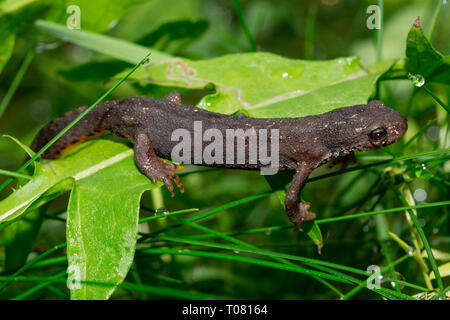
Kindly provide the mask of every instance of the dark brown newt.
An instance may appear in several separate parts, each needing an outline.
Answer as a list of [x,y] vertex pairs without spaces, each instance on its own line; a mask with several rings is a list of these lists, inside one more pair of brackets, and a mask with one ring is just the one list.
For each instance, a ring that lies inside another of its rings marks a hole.
[[[173,197],[174,190],[171,180],[175,182],[179,189],[183,192],[183,186],[175,170],[182,170],[181,166],[163,161],[157,157],[172,160],[172,151],[179,141],[173,141],[173,132],[177,129],[184,129],[194,134],[194,122],[201,121],[203,131],[214,128],[224,135],[222,146],[226,145],[225,136],[228,129],[256,129],[278,129],[278,168],[295,171],[292,182],[285,197],[285,204],[288,217],[297,228],[305,221],[314,219],[316,214],[308,212],[311,204],[298,202],[299,194],[309,174],[316,168],[330,160],[334,160],[351,155],[356,151],[366,151],[390,145],[402,137],[407,129],[407,122],[405,118],[379,101],[372,101],[367,104],[343,107],[323,114],[298,118],[252,118],[241,115],[228,115],[211,112],[193,106],[181,104],[181,96],[175,91],[161,100],[145,97],[135,97],[101,103],[88,114],[42,154],[43,158],[56,159],[66,150],[84,140],[108,131],[118,136],[126,138],[134,144],[135,161],[140,170],[154,183],[158,180],[165,184]],[[190,156],[190,161],[184,162],[208,166],[244,169],[259,169],[268,164],[258,159],[257,163],[249,161],[250,155],[243,161],[237,161],[234,138],[232,149],[226,149],[221,156],[224,161],[211,162],[196,158],[193,152]],[[38,151],[59,132],[88,107],[82,107],[67,113],[51,122],[40,131],[31,146],[34,151]],[[267,136],[267,149],[272,150],[272,137]],[[208,146],[209,141],[201,141],[202,151]],[[246,149],[249,147],[249,137],[244,137]],[[225,157],[232,152],[233,164]]]

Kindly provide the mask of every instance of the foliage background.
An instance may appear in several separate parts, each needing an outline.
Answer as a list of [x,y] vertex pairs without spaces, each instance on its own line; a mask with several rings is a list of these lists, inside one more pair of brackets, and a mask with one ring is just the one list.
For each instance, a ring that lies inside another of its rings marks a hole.
[[[104,81],[131,65],[53,37],[34,28],[25,12],[22,21],[14,21],[19,30],[11,57],[0,76],[0,98],[5,95],[32,43],[40,49],[35,55],[14,96],[0,120],[0,132],[11,135],[28,144],[45,123],[71,109],[91,103],[111,87],[112,81]],[[385,266],[405,253],[398,243],[386,235],[391,231],[407,242],[411,243],[410,228],[402,212],[325,224],[321,226],[325,242],[322,255],[318,255],[315,244],[302,232],[293,232],[276,196],[270,195],[221,212],[200,224],[220,232],[239,232],[253,230],[251,234],[237,234],[236,238],[263,249],[305,257],[311,257],[364,270],[371,265]],[[148,255],[139,250],[125,282],[139,286],[131,289],[119,288],[111,298],[120,299],[175,297],[191,298],[200,293],[208,296],[251,299],[337,299],[338,294],[312,277],[276,268],[268,268],[248,263],[165,253]],[[365,28],[366,8],[370,1],[259,1],[241,1],[246,23],[258,49],[297,59],[322,60],[358,55],[363,66],[368,66],[376,62],[376,33]],[[116,16],[85,21],[98,21],[81,27],[150,47],[173,55],[197,60],[251,50],[233,1],[165,0],[124,2],[123,8],[115,8]],[[393,208],[403,206],[395,190],[401,188],[385,179],[376,185],[383,167],[376,167],[309,183],[301,196],[311,202],[320,219],[345,214]],[[155,193],[147,192],[143,195],[141,216],[145,217],[162,204],[170,211],[189,208],[209,209],[253,195],[271,191],[269,185],[257,172],[222,170],[192,174],[182,178],[187,192],[172,199],[162,188],[163,200],[155,198]],[[381,81],[375,96],[408,117],[409,131],[403,140],[389,149],[399,153],[403,144],[431,120],[436,121],[408,147],[406,155],[448,148],[448,115],[426,91],[415,89],[410,80]],[[425,35],[431,27],[436,1],[399,1],[384,2],[383,59],[404,57],[408,32],[415,18],[420,15]],[[420,162],[395,167],[410,178],[409,186],[412,191],[423,189],[427,194],[426,202],[448,201],[448,179],[449,165],[448,156],[440,158],[426,170],[421,170]],[[64,214],[55,216],[66,208],[69,195],[63,195],[51,203],[30,254],[32,258],[65,241]],[[449,253],[448,207],[421,209],[420,222],[433,248]],[[48,264],[36,265],[25,272],[24,276],[52,277],[67,269],[64,250],[58,250],[50,256]],[[151,85],[143,86],[129,82],[117,88],[108,99],[140,95],[161,97],[172,89]],[[8,139],[0,139],[0,168],[13,171],[23,162],[24,152]],[[443,5],[438,17],[432,41],[434,47],[445,56],[450,52],[446,22],[450,17],[449,5]],[[395,267],[396,277],[423,288],[426,284],[417,261],[411,257]],[[29,298],[69,298],[65,283],[56,282],[30,294]],[[66,15],[61,16],[65,3],[61,0],[61,7],[33,7],[33,15],[64,23]],[[1,298],[15,298],[37,284],[17,280],[0,293]],[[448,85],[435,83],[428,87],[448,105],[450,95]],[[195,104],[207,92],[202,90],[183,90],[184,103]],[[141,233],[157,230],[173,223],[169,218],[141,225]],[[194,228],[184,226],[173,230],[167,235],[183,238],[200,232]],[[381,299],[379,295],[367,290],[361,290],[353,298]],[[402,286],[402,292],[411,295],[424,290]],[[345,294],[354,286],[338,284],[339,290]],[[179,289],[183,294],[168,293],[161,288]],[[268,226],[287,226],[278,229],[257,231]],[[314,175],[326,174],[330,169],[320,168]],[[86,14],[103,14],[94,8]],[[0,197],[5,197],[11,190],[2,190]],[[6,254],[0,247],[0,263]],[[222,252],[217,249],[207,248],[205,252]],[[368,155],[386,155],[381,150]],[[91,1],[94,7],[103,1]],[[149,291],[149,285],[159,289]],[[0,176],[0,183],[7,179]]]

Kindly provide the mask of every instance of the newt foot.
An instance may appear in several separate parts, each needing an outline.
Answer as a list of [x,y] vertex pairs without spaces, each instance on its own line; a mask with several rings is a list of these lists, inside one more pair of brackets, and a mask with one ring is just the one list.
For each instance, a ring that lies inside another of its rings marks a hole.
[[298,211],[293,214],[294,215],[289,215],[289,218],[291,222],[295,224],[295,230],[298,231],[303,222],[306,221],[314,220],[316,218],[316,214],[308,211],[310,208],[310,203],[299,203],[298,206]]
[[176,184],[181,193],[184,193],[184,188],[181,181],[179,177],[176,173],[176,171],[182,171],[185,169],[181,166],[164,161],[159,161],[156,165],[152,166],[150,170],[147,170],[146,174],[153,183],[160,181],[164,183],[169,191],[172,197],[174,197],[174,189],[172,181]]

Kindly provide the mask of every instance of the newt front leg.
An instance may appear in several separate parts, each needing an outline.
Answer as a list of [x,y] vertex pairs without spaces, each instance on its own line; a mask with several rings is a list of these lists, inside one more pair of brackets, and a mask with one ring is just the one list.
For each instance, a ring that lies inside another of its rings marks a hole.
[[303,165],[298,164],[291,184],[286,194],[285,199],[286,212],[290,220],[296,227],[298,230],[303,222],[315,219],[316,215],[313,213],[308,212],[310,205],[309,203],[300,203],[298,197],[300,192],[308,176],[312,171],[316,167],[312,167],[305,164]]
[[162,161],[158,158],[153,148],[149,137],[144,133],[138,133],[134,140],[134,144],[135,160],[136,164],[145,175],[154,183],[159,180],[163,182],[167,187],[172,197],[174,196],[174,189],[171,180],[173,180],[178,187],[180,192],[184,192],[183,186],[178,175],[176,173],[177,170],[182,171],[184,167]]

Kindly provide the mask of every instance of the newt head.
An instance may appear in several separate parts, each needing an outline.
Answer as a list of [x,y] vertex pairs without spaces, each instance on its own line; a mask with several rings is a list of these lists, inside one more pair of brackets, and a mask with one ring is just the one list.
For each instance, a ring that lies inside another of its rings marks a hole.
[[366,107],[363,113],[368,113],[366,120],[367,122],[367,129],[365,132],[369,142],[375,148],[387,146],[397,141],[404,135],[407,130],[407,120],[398,112],[384,105],[381,101],[373,100]]
[[331,123],[327,129],[329,138],[325,141],[325,145],[332,151],[333,156],[340,156],[346,152],[353,151],[367,151],[387,146],[394,143],[402,137],[407,129],[407,120],[400,114],[396,111],[386,106],[381,101],[375,100],[365,105],[359,105],[337,109],[327,113],[327,123]]

